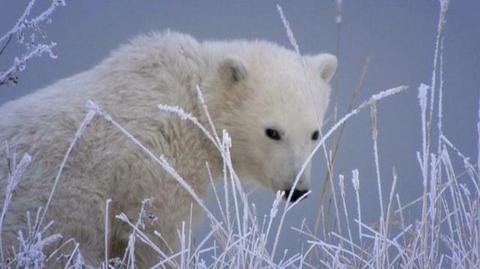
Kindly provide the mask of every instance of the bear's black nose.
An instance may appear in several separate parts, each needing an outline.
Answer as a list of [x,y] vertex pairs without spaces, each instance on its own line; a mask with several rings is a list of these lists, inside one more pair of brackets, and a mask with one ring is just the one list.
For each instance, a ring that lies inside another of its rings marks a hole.
[[[291,200],[289,201],[293,202],[297,201],[300,198],[306,193],[309,191],[307,190],[302,190],[294,189],[293,194],[292,192]],[[289,194],[290,196],[291,189],[287,189],[289,190],[285,190],[285,194],[284,199],[288,199]],[[303,197],[306,198],[307,196]]]

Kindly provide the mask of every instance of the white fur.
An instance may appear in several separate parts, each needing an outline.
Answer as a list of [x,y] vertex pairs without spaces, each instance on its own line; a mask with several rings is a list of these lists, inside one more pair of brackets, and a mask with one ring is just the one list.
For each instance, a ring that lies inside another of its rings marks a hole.
[[[0,108],[0,141],[7,140],[19,153],[28,152],[33,156],[33,162],[14,196],[14,200],[6,220],[6,245],[13,244],[17,230],[25,228],[25,213],[44,206],[60,163],[70,141],[85,113],[86,99],[92,99],[98,103],[120,123],[157,154],[163,154],[201,197],[205,197],[209,185],[205,165],[208,160],[216,178],[221,172],[220,157],[208,140],[190,123],[158,111],[157,104],[177,105],[207,123],[197,100],[195,86],[200,85],[218,131],[226,129],[233,138],[232,158],[237,172],[242,179],[249,179],[273,191],[290,189],[295,176],[315,142],[311,140],[312,133],[321,127],[330,92],[328,82],[335,72],[336,58],[330,55],[300,57],[292,51],[269,42],[251,41],[199,42],[187,35],[176,33],[164,33],[141,36],[113,52],[111,56],[92,69],[62,80],[22,98],[8,103]],[[188,217],[192,198],[156,164],[134,146],[129,140],[103,119],[95,118],[75,147],[54,196],[47,218],[55,221],[54,230],[63,234],[64,238],[74,237],[80,244],[81,251],[87,261],[98,265],[103,258],[104,211],[105,201],[111,197],[110,257],[120,256],[126,245],[129,228],[113,218],[123,211],[132,219],[136,218],[141,201],[145,198],[153,197],[153,205],[149,210],[158,217],[158,221],[146,227],[147,233],[158,230],[174,250],[177,244],[176,231],[179,224]],[[137,261],[141,269],[159,259],[139,244]],[[276,142],[265,135],[265,128],[276,128],[282,133],[282,139]],[[298,189],[309,189],[309,169],[301,179]],[[6,165],[1,163],[0,174],[2,190],[5,184]],[[199,209],[194,206],[195,218],[199,218]],[[167,253],[169,248],[157,242]]]

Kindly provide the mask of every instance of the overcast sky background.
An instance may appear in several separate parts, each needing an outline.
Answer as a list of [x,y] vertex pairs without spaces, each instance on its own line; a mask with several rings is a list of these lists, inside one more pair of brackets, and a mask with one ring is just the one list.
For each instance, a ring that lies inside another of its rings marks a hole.
[[[439,6],[438,1],[428,0],[381,1],[366,0],[362,1],[344,1],[338,74],[339,86],[337,97],[339,114],[343,115],[366,55],[372,58],[358,100],[362,100],[379,91],[399,85],[410,85],[410,90],[382,102],[378,105],[379,151],[384,190],[390,190],[391,172],[394,166],[398,174],[399,193],[402,201],[410,201],[421,194],[421,180],[415,154],[420,148],[420,121],[416,87],[421,83],[430,83]],[[138,34],[171,29],[188,33],[199,39],[265,39],[290,47],[286,34],[273,1],[126,1],[67,1],[67,6],[59,8],[52,17],[52,23],[43,28],[49,39],[59,43],[55,49],[58,59],[52,60],[46,57],[29,62],[26,71],[21,73],[18,86],[0,88],[0,104],[39,89],[57,80],[90,68],[108,55],[111,50]],[[477,143],[476,124],[478,113],[480,78],[480,23],[478,17],[480,2],[475,0],[457,1],[453,0],[449,8],[445,33],[445,59],[444,126],[445,134],[464,154],[476,161]],[[373,222],[378,216],[378,204],[370,126],[369,110],[366,110],[348,122],[339,150],[335,172],[347,175],[347,196],[351,205],[350,212],[354,212],[353,193],[350,182],[352,169],[359,168],[362,206],[366,222]],[[280,1],[303,53],[335,52],[336,34],[334,1]],[[304,217],[310,225],[314,222],[321,185],[325,175],[325,161],[320,153],[314,163],[312,195],[298,206],[288,217],[286,227],[299,226]],[[4,33],[13,26],[27,4],[28,0],[0,0],[0,33]],[[268,212],[274,196],[271,192],[257,190],[251,195],[261,215]],[[282,236],[281,246],[298,252],[303,239],[291,230]],[[5,70],[20,52],[18,47],[12,46],[0,58],[0,70]],[[35,11],[40,11],[50,2],[41,0]],[[197,230],[198,235],[205,233],[206,225],[202,223]],[[332,119],[331,109],[326,118]]]

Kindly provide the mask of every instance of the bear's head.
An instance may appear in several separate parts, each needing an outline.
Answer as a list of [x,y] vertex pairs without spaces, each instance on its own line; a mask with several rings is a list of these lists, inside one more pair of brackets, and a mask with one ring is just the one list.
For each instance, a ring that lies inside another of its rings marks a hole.
[[[216,88],[217,93],[213,100],[215,124],[219,130],[226,129],[232,138],[231,156],[235,170],[241,179],[249,179],[273,191],[285,190],[286,196],[293,191],[292,202],[301,197],[310,188],[310,163],[301,176],[295,189],[291,189],[302,166],[320,138],[322,124],[330,93],[329,83],[337,68],[337,58],[329,54],[321,54],[309,56],[300,56],[292,51],[267,42],[245,42],[238,45],[235,51],[224,54],[218,62],[216,78],[208,84]],[[217,97],[219,91],[222,97]]]

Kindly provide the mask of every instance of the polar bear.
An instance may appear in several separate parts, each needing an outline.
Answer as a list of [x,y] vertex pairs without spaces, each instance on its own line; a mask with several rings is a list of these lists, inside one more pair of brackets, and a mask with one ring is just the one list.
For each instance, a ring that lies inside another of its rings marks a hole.
[[[140,36],[116,50],[106,59],[92,69],[59,81],[43,89],[3,105],[0,109],[0,141],[8,141],[18,154],[29,153],[33,160],[16,191],[5,221],[3,234],[5,246],[13,246],[18,230],[26,228],[26,211],[34,212],[45,205],[61,162],[72,138],[85,115],[85,102],[91,98],[139,140],[156,154],[162,154],[200,197],[206,197],[209,185],[208,172],[205,166],[207,161],[214,178],[221,176],[222,164],[220,155],[210,141],[190,122],[182,120],[175,115],[159,112],[158,104],[176,105],[197,117],[202,124],[209,125],[197,98],[196,85],[201,88],[212,119],[219,133],[226,129],[232,138],[231,158],[237,173],[242,180],[249,180],[274,191],[283,190],[293,192],[291,200],[296,200],[308,190],[310,182],[310,167],[303,173],[296,188],[292,190],[292,184],[306,157],[315,146],[329,99],[330,88],[329,83],[336,70],[337,61],[334,55],[326,54],[300,56],[293,51],[267,41],[208,41],[200,42],[188,35],[175,32],[164,32]],[[152,198],[151,213],[159,219],[145,227],[147,234],[157,230],[165,239],[156,243],[167,253],[177,246],[177,228],[189,217],[192,203],[195,219],[202,214],[190,195],[157,164],[114,127],[100,117],[95,117],[76,144],[67,162],[46,217],[54,222],[52,230],[79,242],[81,252],[88,263],[98,266],[104,258],[104,221],[106,200],[111,199],[108,256],[121,257],[127,244],[130,228],[114,218],[123,211],[131,220],[137,217],[139,206],[145,198]],[[162,258],[146,248],[137,253],[136,261],[141,269],[157,262]],[[6,163],[1,163],[0,174],[3,195],[7,174]]]

